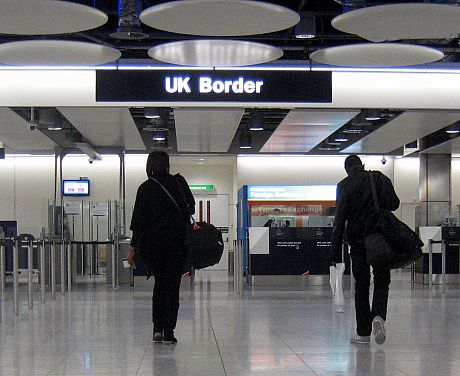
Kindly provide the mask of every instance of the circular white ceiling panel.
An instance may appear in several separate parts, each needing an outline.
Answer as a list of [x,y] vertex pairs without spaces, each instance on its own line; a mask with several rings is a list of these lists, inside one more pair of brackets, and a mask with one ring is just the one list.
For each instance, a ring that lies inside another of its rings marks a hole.
[[44,65],[49,66],[57,65],[70,66],[90,66],[102,64],[114,61],[121,57],[120,51],[109,47],[91,43],[68,41],[46,40],[30,40],[0,44],[0,63],[11,65],[32,66],[40,66]]
[[297,24],[301,18],[297,13],[285,7],[260,1],[238,0],[182,0],[180,1],[173,1],[153,6],[143,11],[140,16],[140,20],[145,24],[154,28],[174,33],[205,36],[237,36],[269,33],[289,28]]
[[438,50],[422,46],[391,43],[383,43],[379,44],[368,43],[364,44],[359,44],[335,47],[319,50],[309,55],[310,59],[318,63],[330,65],[356,67],[354,66],[367,67],[407,66],[430,63],[442,59],[445,55]]
[[0,0],[0,33],[5,34],[28,35],[46,35],[70,33],[92,29],[103,25],[108,21],[108,16],[103,12],[94,8],[75,3],[64,1],[38,0]]
[[460,33],[460,7],[451,5],[423,3],[401,3],[399,4],[394,4],[375,6],[359,9],[342,14],[334,18],[331,23],[334,28],[347,33],[354,34],[373,42],[390,41],[405,39],[435,39],[457,37]]
[[266,45],[257,43],[227,40],[190,40],[163,44],[149,49],[148,54],[154,59],[173,64],[181,65],[200,66],[215,67],[244,66],[260,64],[275,60],[281,57],[284,53],[281,49]]

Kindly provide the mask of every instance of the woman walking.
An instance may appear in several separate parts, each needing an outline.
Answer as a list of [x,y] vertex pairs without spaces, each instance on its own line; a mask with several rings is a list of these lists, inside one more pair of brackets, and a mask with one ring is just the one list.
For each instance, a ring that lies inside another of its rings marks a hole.
[[155,280],[152,301],[153,341],[168,344],[174,344],[178,341],[174,336],[179,306],[179,292],[183,268],[186,256],[184,241],[187,223],[190,223],[190,217],[195,211],[195,201],[186,181],[181,175],[171,175],[169,171],[169,157],[167,153],[160,151],[156,151],[149,154],[146,167],[147,179],[138,189],[130,227],[133,233],[128,256],[128,262],[133,266],[135,254],[139,255],[147,268],[149,277],[153,273]]

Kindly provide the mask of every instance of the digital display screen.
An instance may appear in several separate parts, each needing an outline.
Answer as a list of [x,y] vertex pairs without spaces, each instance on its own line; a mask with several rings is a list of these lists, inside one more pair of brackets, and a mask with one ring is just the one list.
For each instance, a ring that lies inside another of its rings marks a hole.
[[89,196],[90,194],[90,181],[88,180],[63,180],[63,186],[62,188],[63,196]]

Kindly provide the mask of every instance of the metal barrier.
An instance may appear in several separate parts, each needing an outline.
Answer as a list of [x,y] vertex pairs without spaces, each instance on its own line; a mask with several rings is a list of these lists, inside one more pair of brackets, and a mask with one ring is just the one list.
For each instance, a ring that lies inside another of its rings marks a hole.
[[56,297],[56,278],[55,261],[56,245],[56,241],[52,241],[51,246],[50,253],[51,273],[51,298],[54,300]]
[[14,314],[19,317],[19,300],[18,271],[18,256],[19,242],[16,238],[15,243],[13,247],[13,288],[14,310]]
[[243,240],[234,240],[233,244],[234,246],[234,291],[238,297],[243,297],[243,288],[244,274],[243,267],[244,269],[243,260]]
[[3,320],[3,302],[5,286],[5,245],[1,243],[0,248],[0,322],[4,321]]
[[[114,289],[118,288],[119,268],[119,257],[118,253],[120,246],[118,239],[114,241],[98,242],[76,242],[61,240],[48,240],[44,239],[23,241],[16,237],[0,238],[0,322],[5,320],[5,299],[7,276],[9,282],[12,278],[12,313],[18,317],[22,306],[21,299],[25,299],[25,290],[19,288],[20,283],[27,282],[27,295],[28,309],[33,311],[34,305],[39,299],[43,305],[46,301],[47,288],[49,288],[51,299],[56,300],[57,281],[61,284],[61,295],[72,292],[74,273],[76,273],[77,263],[75,263],[77,252],[76,245],[82,243],[92,250],[101,244],[109,245],[112,256],[111,264],[112,268],[111,284]],[[20,249],[24,249],[27,255],[27,280],[21,277],[19,267]],[[39,269],[38,280],[33,279],[38,275],[34,273],[34,256],[37,258],[35,267]],[[39,293],[34,288],[34,281],[40,289],[40,297],[36,296],[34,301],[34,293]],[[7,272],[7,254],[13,256]],[[95,271],[92,263],[89,270],[91,274]],[[91,252],[90,258],[94,257]],[[56,269],[60,267],[60,272]]]
[[40,250],[40,282],[41,298],[41,302],[43,305],[46,301],[45,293],[46,293],[45,269],[45,253],[46,241],[42,239]]
[[429,281],[428,282],[429,288],[431,288],[433,284],[433,244],[441,244],[441,279],[442,291],[445,292],[446,284],[446,245],[445,240],[438,240],[428,239],[428,277]]

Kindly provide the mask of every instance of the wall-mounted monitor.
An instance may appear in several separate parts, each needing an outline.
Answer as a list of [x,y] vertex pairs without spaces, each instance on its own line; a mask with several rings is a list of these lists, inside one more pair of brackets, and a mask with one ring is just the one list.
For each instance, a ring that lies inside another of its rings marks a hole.
[[63,196],[89,196],[90,194],[90,181],[88,180],[63,180],[62,189]]

